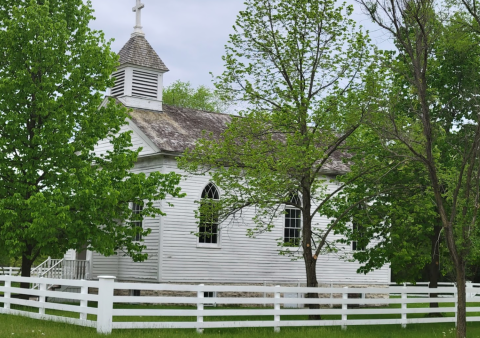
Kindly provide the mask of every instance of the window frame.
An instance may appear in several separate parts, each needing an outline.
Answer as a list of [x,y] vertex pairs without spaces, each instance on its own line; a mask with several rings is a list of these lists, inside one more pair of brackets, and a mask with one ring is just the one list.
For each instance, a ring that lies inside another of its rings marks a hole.
[[[284,225],[283,242],[283,246],[288,247],[301,247],[302,239],[302,231],[303,227],[302,216],[302,210],[294,205],[286,204],[285,206]],[[298,194],[291,194],[290,202],[294,204],[301,205],[301,200]],[[294,237],[290,236],[292,232],[296,233]],[[293,220],[295,226],[291,226]],[[291,233],[287,237],[287,232]],[[290,216],[294,213],[294,217]]]
[[[365,235],[365,231],[363,226],[357,221],[353,217],[352,222],[352,235],[354,235],[362,239]],[[351,250],[355,252],[364,251],[365,251],[368,245],[368,244],[363,245],[365,246],[359,246],[357,240],[352,240],[351,245]],[[366,208],[365,205],[359,204],[357,208],[361,210]],[[356,235],[354,234],[358,234],[358,236]]]
[[[139,214],[143,211],[143,205],[138,204],[134,202],[131,202],[131,206],[132,214],[138,215]],[[131,225],[133,229],[135,227],[140,227],[142,230],[143,232],[143,220],[137,220],[135,221],[131,221]],[[142,234],[137,233],[135,236],[134,241],[134,242],[138,242],[142,241],[143,238]]]
[[[202,226],[202,214],[199,208],[199,221],[198,226],[197,247],[202,248],[221,248],[221,233],[219,225],[218,214],[213,216],[213,220],[209,222],[204,226]],[[209,203],[213,203],[220,200],[220,192],[217,186],[213,183],[209,182],[202,190],[200,201],[200,204],[205,203],[204,201],[209,201]],[[216,231],[214,232],[201,231],[202,227],[207,229],[209,226],[214,227]],[[216,242],[210,241],[211,242],[206,241],[207,237],[207,234],[215,238]]]

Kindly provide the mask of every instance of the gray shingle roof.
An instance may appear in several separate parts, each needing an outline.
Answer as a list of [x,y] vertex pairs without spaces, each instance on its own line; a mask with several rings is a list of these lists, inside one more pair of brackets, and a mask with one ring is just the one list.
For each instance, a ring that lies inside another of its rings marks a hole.
[[163,104],[163,112],[155,112],[136,109],[130,112],[131,119],[144,134],[162,151],[182,153],[189,148],[193,148],[197,140],[203,137],[203,131],[218,136],[226,129],[227,123],[231,121],[232,115],[209,112],[194,109],[171,106]]
[[144,37],[139,35],[137,35],[130,38],[130,39],[119,52],[120,60],[120,65],[127,64],[131,64],[151,68],[158,70],[164,71],[168,71],[168,69],[155,51]]
[[[196,141],[204,136],[205,131],[207,134],[212,133],[214,137],[219,137],[225,130],[228,124],[232,119],[232,115],[216,113],[193,109],[177,107],[163,104],[163,112],[146,111],[141,109],[135,109],[130,112],[130,117],[133,123],[163,152],[182,153],[187,149],[192,149],[195,145]],[[343,163],[342,159],[348,156],[340,152],[335,152],[323,166],[321,172],[325,174],[342,174],[349,171],[348,164]]]

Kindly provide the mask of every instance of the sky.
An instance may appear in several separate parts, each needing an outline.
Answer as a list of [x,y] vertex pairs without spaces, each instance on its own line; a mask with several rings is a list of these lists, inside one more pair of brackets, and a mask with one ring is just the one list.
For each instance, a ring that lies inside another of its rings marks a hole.
[[[219,76],[223,70],[223,62],[221,58],[224,53],[224,47],[228,40],[229,34],[233,33],[233,27],[238,12],[244,9],[244,0],[141,0],[145,7],[142,11],[142,25],[146,38],[163,61],[170,70],[164,77],[164,85],[168,85],[177,80],[188,81],[194,86],[205,85],[213,88],[210,72]],[[136,16],[132,9],[136,5],[136,0],[91,0],[95,12],[96,20],[91,23],[91,27],[103,31],[107,39],[115,39],[112,45],[113,51],[118,52],[129,39],[135,25]],[[374,42],[384,44],[387,39],[384,34],[364,16],[356,6],[354,13],[354,18],[358,24],[363,26],[370,30]]]

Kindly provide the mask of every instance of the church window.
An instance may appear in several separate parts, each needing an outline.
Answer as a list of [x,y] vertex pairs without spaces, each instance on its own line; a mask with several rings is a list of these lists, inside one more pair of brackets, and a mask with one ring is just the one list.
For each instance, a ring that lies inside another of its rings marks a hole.
[[[366,249],[366,245],[363,240],[366,234],[365,233],[365,229],[358,217],[354,217],[352,221],[352,226],[353,238],[356,239],[352,241],[352,250],[355,251],[362,251]],[[359,210],[365,209],[365,205],[359,205],[358,208]]]
[[364,244],[360,244],[362,236],[363,238],[364,236],[364,231],[363,226],[362,226],[358,223],[354,222],[353,225],[353,232],[354,236],[357,240],[352,241],[352,250],[355,251],[362,251],[366,249],[366,247]]
[[202,193],[200,205],[199,220],[199,243],[206,244],[217,244],[219,240],[219,231],[218,227],[219,211],[217,208],[218,206],[219,194],[217,187],[213,183],[209,183],[204,189]]
[[285,210],[285,218],[284,237],[284,241],[285,245],[290,246],[299,246],[301,241],[302,215],[301,210],[297,206],[301,205],[300,197],[296,194],[292,196],[290,202],[294,205],[286,205]]
[[[140,215],[143,210],[143,206],[139,204],[135,203],[132,203],[132,213],[135,215]],[[141,220],[136,220],[132,222],[132,226],[134,227],[138,227],[143,230],[143,221]],[[141,234],[139,233],[138,232],[135,236],[135,241],[140,241],[142,238]]]

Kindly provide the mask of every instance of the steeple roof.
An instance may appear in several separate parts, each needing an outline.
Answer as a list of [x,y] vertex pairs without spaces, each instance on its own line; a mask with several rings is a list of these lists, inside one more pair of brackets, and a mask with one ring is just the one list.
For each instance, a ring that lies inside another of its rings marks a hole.
[[138,34],[134,34],[130,39],[119,52],[120,60],[120,65],[129,64],[146,67],[166,72],[170,70],[168,69],[155,51],[151,46],[144,36]]

